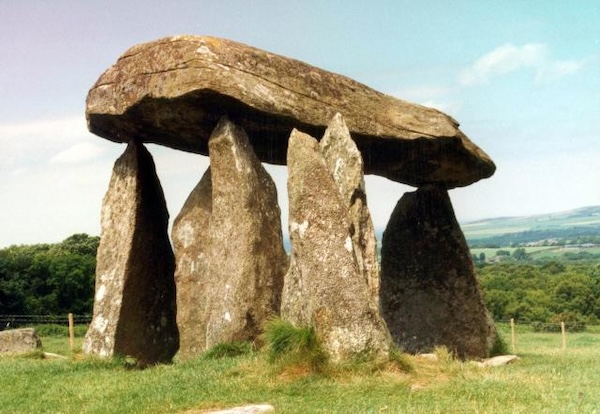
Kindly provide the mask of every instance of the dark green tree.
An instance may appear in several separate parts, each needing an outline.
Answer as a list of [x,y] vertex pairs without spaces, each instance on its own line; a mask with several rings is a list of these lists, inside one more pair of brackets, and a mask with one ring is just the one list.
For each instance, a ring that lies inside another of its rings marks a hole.
[[77,233],[58,244],[42,244],[26,246],[13,246],[0,250],[0,314],[63,314],[71,312],[79,314],[91,313],[94,289],[95,268],[96,264],[95,259],[99,238]]
[[531,258],[530,257],[526,252],[525,248],[521,247],[519,247],[513,251],[512,256],[513,259],[519,261],[523,261],[528,260]]

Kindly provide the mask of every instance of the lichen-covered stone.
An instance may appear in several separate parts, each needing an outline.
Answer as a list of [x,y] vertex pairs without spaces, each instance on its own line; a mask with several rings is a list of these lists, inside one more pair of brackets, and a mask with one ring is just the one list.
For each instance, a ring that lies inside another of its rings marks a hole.
[[282,317],[296,325],[313,326],[327,351],[335,362],[359,354],[370,353],[377,357],[386,356],[389,349],[389,334],[373,300],[366,280],[360,276],[350,231],[351,223],[348,211],[348,203],[344,199],[325,161],[318,142],[313,138],[294,129],[290,137],[288,152],[289,176],[288,180],[290,235],[292,246],[292,263],[286,276],[282,304]]
[[280,306],[283,278],[288,265],[287,255],[284,249],[280,215],[275,184],[254,153],[245,131],[224,118],[217,126],[209,141],[213,200],[209,231],[210,238],[208,272],[212,282],[211,288],[207,293],[207,306],[209,311],[206,334],[207,347],[236,340],[255,340],[262,330],[262,325],[276,314]]
[[179,214],[174,221],[172,233],[172,238],[176,255],[176,267],[175,278],[177,289],[177,321],[180,337],[180,350],[178,355],[183,358],[194,356],[206,350],[206,334],[207,292],[210,281],[208,274],[209,223],[212,210],[212,193],[211,172],[209,167],[196,187],[192,191]]
[[224,342],[257,339],[263,324],[278,313],[284,276],[288,265],[287,255],[283,247],[280,213],[275,184],[254,153],[245,132],[224,117],[214,130],[209,141],[210,168],[189,198],[177,219],[173,231],[178,263],[177,280],[180,300],[178,314],[183,338],[181,356],[189,355]]
[[281,56],[225,39],[197,36],[176,36],[138,45],[128,50],[98,80],[88,93],[86,111],[90,132],[114,141],[122,141],[130,136],[182,150],[208,154],[208,138],[221,116],[225,114],[245,129],[257,154],[262,161],[285,165],[288,138],[293,127],[319,138],[335,113],[342,113],[365,161],[365,173],[382,175],[392,180],[414,185],[438,181],[448,187],[464,186],[492,175],[496,169],[490,158],[461,132],[455,120],[437,110],[410,103],[381,93],[348,78]]
[[32,352],[42,347],[41,341],[35,329],[31,328],[22,328],[20,329],[13,329],[2,331],[0,331],[0,354],[13,355]]
[[462,232],[456,220],[449,196],[445,189],[435,185],[426,185],[413,192],[404,194],[395,208],[383,236],[380,299],[383,316],[396,343],[404,350],[415,353],[429,352],[436,346],[444,346],[461,358],[483,358],[487,356],[496,338],[495,328],[484,303],[475,274],[469,250]]
[[176,300],[174,277],[175,263],[167,232],[168,214],[163,193],[152,158],[143,145],[132,140],[123,155],[116,161],[108,190],[103,201],[101,226],[102,232],[97,255],[96,282],[93,319],[85,338],[83,348],[84,353],[106,357],[117,355],[134,357],[140,365],[145,365],[170,361],[180,345],[176,323]]
[[373,298],[378,304],[379,286],[379,268],[376,236],[370,213],[367,206],[363,169],[363,162],[361,154],[351,137],[345,122],[341,114],[336,114],[330,123],[320,143],[320,147],[327,165],[332,175],[340,193],[349,211],[350,229],[358,271],[361,276],[366,280]]

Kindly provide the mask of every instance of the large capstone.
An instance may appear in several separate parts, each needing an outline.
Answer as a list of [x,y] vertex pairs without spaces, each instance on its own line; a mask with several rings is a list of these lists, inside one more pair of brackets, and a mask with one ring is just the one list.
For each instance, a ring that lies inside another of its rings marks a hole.
[[291,134],[288,155],[289,176],[288,180],[290,235],[292,246],[291,264],[285,280],[281,314],[282,318],[300,326],[313,326],[334,362],[360,354],[370,354],[377,357],[386,356],[389,349],[389,334],[379,313],[366,280],[359,272],[351,230],[352,223],[349,214],[348,203],[340,192],[340,188],[334,179],[316,140],[308,135],[295,130]]
[[280,214],[275,184],[255,154],[243,130],[224,117],[209,139],[210,169],[190,196],[178,217],[173,231],[178,263],[177,279],[180,301],[179,322],[182,333],[182,355],[191,354],[225,342],[257,339],[265,322],[277,314],[280,306],[283,278],[289,263],[283,245]]
[[97,256],[96,282],[93,318],[82,347],[85,353],[106,357],[117,355],[134,357],[140,365],[145,365],[170,361],[180,345],[176,321],[176,299],[174,277],[175,263],[167,232],[168,214],[162,189],[155,171],[155,166],[151,156],[142,144],[132,139],[123,155],[116,161],[108,190],[103,201],[101,223],[102,231]]
[[426,185],[413,192],[404,194],[394,209],[383,236],[380,299],[383,316],[395,341],[402,349],[414,353],[430,352],[435,346],[444,346],[461,358],[482,358],[487,356],[496,338],[495,328],[483,301],[467,244],[456,219],[447,190],[435,185]]
[[226,115],[244,128],[255,151],[262,161],[285,165],[289,134],[294,128],[320,138],[332,117],[338,112],[343,114],[353,137],[365,161],[365,173],[381,175],[392,180],[416,186],[433,182],[442,183],[448,188],[467,185],[493,174],[496,168],[490,158],[461,132],[455,120],[437,110],[410,103],[381,93],[346,77],[323,70],[298,61],[225,39],[196,36],[176,36],[138,45],[128,50],[97,81],[87,95],[86,112],[90,131],[109,140],[122,141],[133,135],[141,140],[207,155],[209,138],[221,116]]

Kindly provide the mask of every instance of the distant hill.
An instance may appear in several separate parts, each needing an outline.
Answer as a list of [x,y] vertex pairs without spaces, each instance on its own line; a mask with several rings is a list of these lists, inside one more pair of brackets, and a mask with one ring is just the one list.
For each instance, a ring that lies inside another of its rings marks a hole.
[[598,243],[600,239],[600,206],[590,206],[571,210],[547,214],[527,216],[495,218],[464,223],[460,225],[471,247],[489,245],[506,246],[540,242],[550,243],[554,242],[571,244],[589,242]]

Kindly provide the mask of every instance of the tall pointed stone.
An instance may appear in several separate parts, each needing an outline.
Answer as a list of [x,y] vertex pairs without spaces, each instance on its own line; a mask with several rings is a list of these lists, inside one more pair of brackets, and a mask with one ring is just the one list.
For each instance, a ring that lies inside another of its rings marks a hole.
[[131,141],[123,155],[115,162],[112,178],[102,206],[102,233],[97,255],[96,284],[93,318],[82,347],[85,353],[106,357],[116,355],[133,356],[140,365],[145,365],[170,361],[178,348],[179,340],[176,322],[176,305],[174,275],[174,258],[167,234],[168,214],[162,189],[151,156],[142,144]]
[[282,317],[297,325],[309,325],[314,326],[326,349],[335,362],[357,354],[370,353],[376,356],[386,356],[389,349],[389,334],[373,300],[366,282],[359,274],[350,230],[351,226],[347,205],[327,165],[316,140],[294,129],[290,137],[288,152],[289,177],[288,182],[290,233],[292,245],[292,262],[285,280],[284,295],[282,299]]
[[456,220],[448,193],[442,186],[426,185],[413,192],[404,194],[395,208],[383,236],[382,247],[382,264],[380,300],[383,315],[395,341],[401,348],[414,353],[427,352],[436,346],[445,346],[461,358],[478,358],[487,356],[496,338],[495,328],[483,301],[465,238]]
[[173,224],[172,236],[177,263],[175,275],[177,290],[177,321],[180,337],[180,350],[178,355],[183,358],[194,356],[204,351],[206,347],[206,316],[208,272],[209,223],[212,210],[212,193],[211,172],[209,167],[196,187],[192,191],[179,214]]
[[275,184],[254,153],[245,132],[227,119],[221,119],[209,140],[209,148],[213,194],[213,209],[210,221],[209,274],[213,288],[208,293],[208,315],[206,337],[208,347],[227,341],[254,339],[259,335],[265,322],[276,314],[280,306],[283,277],[288,265],[287,255],[284,249],[280,215]]
[[366,280],[373,298],[378,304],[379,296],[379,268],[376,236],[370,213],[367,206],[364,179],[363,161],[362,156],[351,136],[342,115],[337,113],[330,123],[320,143],[320,147],[327,165],[337,185],[340,193],[349,210],[350,230],[359,274]]
[[289,263],[283,245],[280,215],[275,184],[254,153],[245,132],[223,117],[209,138],[210,169],[187,201],[174,226],[173,236],[176,241],[178,268],[178,291],[190,291],[178,294],[181,299],[179,314],[180,329],[183,333],[182,356],[189,355],[224,342],[257,339],[264,323],[279,311],[283,278]]

